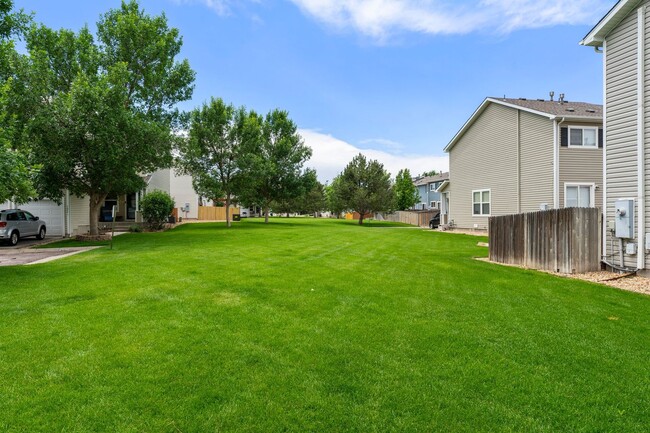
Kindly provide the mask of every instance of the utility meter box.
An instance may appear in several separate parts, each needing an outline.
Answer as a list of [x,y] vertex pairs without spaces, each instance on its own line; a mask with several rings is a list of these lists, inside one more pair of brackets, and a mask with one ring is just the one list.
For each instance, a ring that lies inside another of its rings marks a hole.
[[615,236],[618,238],[630,239],[634,237],[634,199],[622,199],[615,202]]
[[190,210],[190,203],[185,203],[184,207],[181,209],[185,212],[189,212]]

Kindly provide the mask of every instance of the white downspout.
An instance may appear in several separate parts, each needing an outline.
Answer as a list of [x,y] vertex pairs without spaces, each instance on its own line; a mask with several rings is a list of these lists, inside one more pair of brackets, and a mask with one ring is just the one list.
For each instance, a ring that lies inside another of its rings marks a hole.
[[71,196],[69,190],[66,189],[66,192],[64,200],[64,210],[66,217],[66,224],[65,222],[66,228],[66,233],[63,235],[67,237],[72,235],[71,212]]
[[[596,51],[603,54],[603,133],[602,156],[603,160],[602,185],[603,190],[602,207],[603,220],[602,223],[602,234],[601,257],[602,261],[608,259],[607,248],[608,239],[607,216],[607,135],[607,73],[607,60],[606,41],[603,41],[602,51]],[[615,252],[611,251],[612,255]]]
[[638,213],[638,222],[637,269],[645,269],[645,248],[644,244],[645,236],[645,153],[644,149],[645,115],[645,25],[645,6],[641,6],[637,11],[637,26],[638,30],[637,53],[637,163]]
[[556,116],[553,120],[554,135],[553,162],[553,198],[554,204],[553,209],[560,209],[559,197],[560,179],[559,169],[560,159],[560,126],[565,120],[564,116],[558,123]]

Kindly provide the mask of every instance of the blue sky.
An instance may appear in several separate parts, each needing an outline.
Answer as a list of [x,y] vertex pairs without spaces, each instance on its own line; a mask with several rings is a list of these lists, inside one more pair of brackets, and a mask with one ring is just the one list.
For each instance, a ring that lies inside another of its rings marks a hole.
[[[394,176],[399,168],[409,168],[414,175],[427,169],[446,170],[449,166],[443,149],[486,96],[548,98],[548,92],[565,93],[568,100],[602,103],[602,57],[590,48],[579,46],[579,41],[616,1],[596,0],[222,0],[141,0],[140,5],[151,14],[165,13],[171,25],[179,29],[184,41],[182,56],[188,58],[198,75],[193,99],[181,105],[182,109],[193,109],[213,96],[262,112],[278,107],[289,111],[314,155],[308,165],[316,168],[322,181],[331,180],[358,151],[383,163]],[[100,14],[121,4],[116,0],[14,0],[17,7],[36,12],[36,20],[54,28],[78,29],[87,23],[93,31]]]

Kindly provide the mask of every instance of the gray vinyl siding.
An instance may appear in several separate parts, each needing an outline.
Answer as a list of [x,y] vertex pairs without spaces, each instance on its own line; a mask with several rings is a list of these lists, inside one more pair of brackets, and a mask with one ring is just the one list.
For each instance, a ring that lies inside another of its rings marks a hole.
[[[645,49],[644,53],[645,67],[644,83],[645,89],[644,99],[645,107],[644,118],[645,126],[644,134],[645,180],[645,230],[646,234],[650,233],[650,107],[650,67],[647,66],[650,65],[650,11],[648,7],[645,14]],[[645,259],[645,269],[650,268],[650,255],[646,254]],[[644,239],[639,239],[639,251],[643,253],[645,241]],[[650,5],[650,0],[643,3],[646,6]]]
[[[615,217],[614,201],[621,198],[632,198],[637,196],[637,152],[636,148],[637,130],[637,15],[635,10],[617,26],[606,38],[605,92],[606,102],[606,178],[607,186],[606,221],[614,221]],[[625,265],[636,266],[636,257],[625,256]],[[605,244],[608,254],[612,254],[609,240]]]
[[[528,212],[539,211],[541,203],[545,203],[553,207],[553,122],[548,118],[522,111],[520,115],[521,188],[521,212]],[[516,183],[516,170],[510,177]]]
[[[578,148],[560,147],[559,155],[560,159],[559,164],[559,203],[560,207],[564,207],[565,201],[565,183],[593,183],[597,187],[594,193],[595,199],[595,207],[602,208],[603,172],[603,148]],[[558,127],[578,126],[582,126],[602,128],[602,124],[598,124],[571,122],[567,122]]]
[[488,217],[472,215],[472,190],[491,189],[491,215],[503,215],[517,212],[517,184],[516,180],[517,164],[517,110],[490,103],[485,110],[459,140],[450,151],[450,217],[459,228],[472,228],[487,229]]

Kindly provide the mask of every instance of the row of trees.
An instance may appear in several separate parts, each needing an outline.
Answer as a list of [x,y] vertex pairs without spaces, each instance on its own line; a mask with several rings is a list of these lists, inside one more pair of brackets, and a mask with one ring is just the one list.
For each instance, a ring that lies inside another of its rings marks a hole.
[[288,112],[275,109],[263,117],[254,111],[247,111],[244,107],[236,108],[220,99],[214,99],[192,112],[188,139],[181,141],[177,165],[184,173],[192,175],[194,187],[197,193],[215,200],[225,197],[227,225],[231,226],[229,211],[233,197],[242,203],[258,205],[263,209],[268,224],[269,210],[294,209],[299,199],[318,186],[315,171],[302,169],[303,164],[311,155],[311,149],[305,145],[297,130],[297,126],[288,116]]
[[[79,31],[55,30],[33,23],[32,17],[20,11],[12,11],[12,0],[0,0],[0,175],[0,202],[10,199],[20,203],[36,196],[60,200],[65,191],[90,198],[90,231],[96,235],[100,207],[109,194],[125,194],[145,187],[141,174],[174,165],[182,172],[192,175],[197,193],[214,200],[224,198],[227,209],[235,197],[241,204],[261,206],[268,220],[269,211],[314,213],[327,208],[332,211],[355,210],[362,214],[411,207],[418,198],[408,170],[401,170],[393,186],[389,175],[377,161],[368,161],[359,154],[327,188],[318,182],[315,171],[302,168],[311,155],[286,111],[275,109],[264,115],[214,99],[184,116],[175,105],[192,97],[195,75],[187,60],[176,60],[183,43],[177,29],[169,27],[165,15],[149,16],[139,6],[136,0],[123,1],[120,8],[111,10],[101,16],[94,35],[86,26]],[[20,54],[15,48],[16,40],[24,40],[26,50]]]

